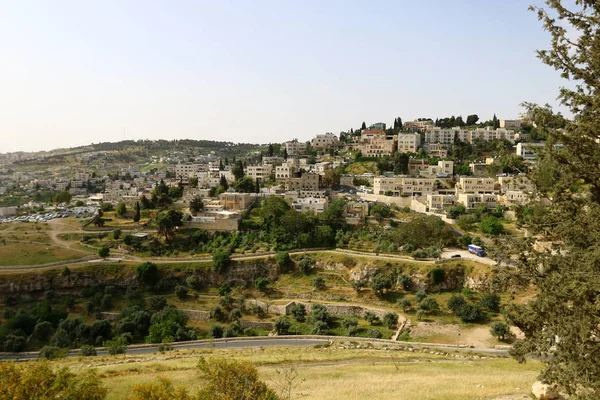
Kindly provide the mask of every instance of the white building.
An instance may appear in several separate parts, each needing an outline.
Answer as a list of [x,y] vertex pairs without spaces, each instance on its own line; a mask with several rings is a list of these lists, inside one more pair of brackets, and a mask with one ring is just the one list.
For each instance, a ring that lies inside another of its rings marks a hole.
[[291,141],[285,142],[284,145],[285,148],[288,156],[301,155],[306,153],[306,143],[304,142],[299,142],[298,139],[294,139]]
[[403,153],[415,153],[418,149],[420,145],[420,135],[417,133],[398,133],[398,152]]
[[268,180],[273,172],[273,165],[266,165],[248,166],[246,169],[245,174],[253,179]]
[[467,210],[474,210],[484,205],[489,209],[493,208],[497,205],[498,195],[494,194],[478,193],[458,193],[458,202],[464,205]]
[[316,135],[316,137],[311,140],[312,147],[319,149],[326,149],[335,148],[339,146],[339,140],[337,136],[332,133],[327,133],[325,134],[320,134]]
[[302,198],[298,198],[293,202],[292,206],[295,211],[300,212],[308,211],[316,213],[321,213],[325,211],[328,205],[328,199],[325,197],[304,197]]

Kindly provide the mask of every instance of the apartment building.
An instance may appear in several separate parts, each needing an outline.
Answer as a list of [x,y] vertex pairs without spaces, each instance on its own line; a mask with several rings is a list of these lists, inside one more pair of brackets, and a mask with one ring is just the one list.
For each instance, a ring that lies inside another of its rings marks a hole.
[[429,168],[430,164],[429,164],[428,160],[422,159],[410,159],[408,165],[408,172],[410,176],[417,176],[421,175],[421,171],[425,171]]
[[537,152],[541,151],[545,144],[544,142],[538,143],[525,143],[521,142],[516,145],[516,154],[522,157],[526,161],[535,161],[537,158]]
[[472,130],[462,129],[457,127],[444,129],[436,126],[425,131],[425,142],[427,145],[434,144],[440,144],[448,146],[452,145],[456,139],[466,142],[472,143],[477,140],[489,141],[494,140],[507,140],[514,143],[514,131],[501,128],[495,130],[490,127],[484,128],[479,128]]
[[496,179],[494,178],[463,177],[460,177],[457,183],[455,188],[457,194],[462,193],[496,193],[498,189],[496,185]]
[[397,138],[398,146],[398,152],[403,153],[415,153],[420,146],[421,136],[417,133],[399,133]]
[[453,129],[444,129],[437,127],[430,127],[425,132],[425,144],[440,144],[450,146],[454,143],[455,135],[461,130],[452,128]]
[[280,165],[284,163],[284,158],[280,156],[263,156],[262,160],[262,164],[265,165]]
[[509,190],[504,193],[503,200],[506,205],[526,205],[530,200],[530,196],[531,196],[529,192],[525,192],[521,190]]
[[422,178],[402,177],[398,176],[390,177],[381,176],[379,177],[375,177],[373,186],[375,194],[383,195],[402,196],[420,196],[433,193],[435,186],[435,179],[431,178]]
[[324,212],[327,208],[329,202],[328,198],[324,197],[305,197],[301,198],[298,198],[292,202],[292,208],[298,212],[306,212],[304,211],[312,212],[316,214]]
[[335,134],[331,133],[322,134],[316,135],[316,137],[311,140],[311,147],[319,149],[328,149],[335,148],[339,147],[340,143],[338,138]]
[[296,191],[305,190],[319,190],[320,182],[320,175],[313,173],[303,173],[301,177],[291,177],[286,180],[285,185],[287,190],[292,190]]
[[369,207],[370,203],[367,201],[348,201],[345,205],[345,210],[344,210],[346,218],[361,218],[365,217],[369,215]]
[[[172,166],[172,171],[177,179],[186,179],[194,177],[197,177],[199,173],[204,172],[208,172],[208,164],[183,163]],[[218,167],[217,170],[218,173]]]
[[265,165],[261,165],[247,166],[245,171],[245,175],[251,177],[252,179],[268,180],[273,172],[273,166],[269,164]]
[[426,204],[429,211],[436,212],[445,212],[449,208],[455,206],[457,202],[456,196],[452,194],[428,194],[427,197]]
[[288,141],[284,143],[284,146],[286,150],[288,156],[292,156],[306,154],[306,143],[304,142],[299,142],[298,139],[293,139],[292,141]]
[[224,210],[235,211],[241,211],[245,210],[250,206],[252,199],[249,193],[226,192],[219,195],[219,201],[222,206]]
[[530,193],[534,191],[534,185],[526,176],[522,175],[517,175],[515,176],[502,176],[497,178],[500,189],[502,193],[506,193],[509,191],[522,191]]
[[437,165],[428,165],[427,168],[420,169],[419,174],[421,176],[427,177],[431,177],[452,176],[454,171],[454,165],[453,161],[443,160],[440,160]]
[[285,180],[291,177],[292,173],[293,175],[294,168],[289,166],[290,165],[281,165],[275,167],[275,179],[278,181]]
[[489,209],[493,209],[497,204],[498,197],[496,194],[484,193],[459,193],[457,197],[459,203],[465,206],[466,210],[474,210],[482,206],[485,206]]
[[446,158],[448,155],[448,149],[446,145],[445,145],[434,143],[425,146],[425,149],[428,155],[433,158]]
[[384,135],[369,136],[361,137],[361,141],[357,147],[361,152],[364,157],[377,157],[390,156],[397,150],[397,136],[388,136]]
[[499,122],[500,128],[509,129],[520,129],[522,125],[523,121],[521,120],[500,120]]
[[424,120],[420,121],[407,121],[403,123],[403,129],[406,130],[418,130],[424,132],[429,129],[433,127],[434,125],[433,121],[429,120]]
[[75,175],[74,180],[77,181],[83,181],[85,182],[90,180],[91,176],[89,173],[79,172],[78,171]]

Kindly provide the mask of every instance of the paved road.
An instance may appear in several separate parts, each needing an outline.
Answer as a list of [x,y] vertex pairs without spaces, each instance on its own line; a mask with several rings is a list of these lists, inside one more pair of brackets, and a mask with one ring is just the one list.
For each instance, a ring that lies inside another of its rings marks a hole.
[[480,257],[471,253],[466,250],[460,249],[445,249],[441,254],[441,259],[450,259],[453,255],[457,254],[462,257],[456,259],[467,259],[479,262],[484,264],[491,265],[496,265],[497,263],[496,261],[490,258],[486,257]]
[[[339,340],[350,339],[354,341],[369,342],[369,339],[359,338],[348,338],[332,336],[331,337],[315,338],[272,338],[266,337],[263,339],[248,339],[240,338],[223,341],[222,340],[213,342],[205,341],[182,343],[181,344],[173,343],[173,349],[198,349],[203,348],[226,349],[248,347],[289,346],[312,346],[330,343],[331,340]],[[440,350],[448,352],[468,352],[498,356],[507,356],[509,351],[500,349],[484,348],[456,347],[455,345],[449,345],[428,343],[406,342],[395,342],[383,340],[377,342],[402,345],[407,345],[413,347],[424,347],[432,350]],[[6,354],[0,355],[0,360],[26,361],[38,359],[38,355],[29,353]],[[149,346],[145,347],[131,347],[127,349],[127,355],[139,355],[152,354],[158,352],[158,346]],[[78,351],[73,350],[66,356],[71,357],[79,357]],[[104,356],[108,355],[107,350],[98,350],[97,356]]]

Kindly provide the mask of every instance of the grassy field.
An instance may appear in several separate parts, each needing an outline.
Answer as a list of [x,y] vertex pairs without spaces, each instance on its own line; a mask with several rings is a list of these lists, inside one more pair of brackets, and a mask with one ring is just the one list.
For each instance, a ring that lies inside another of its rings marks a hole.
[[282,381],[279,372],[294,369],[298,374],[293,398],[324,399],[346,399],[350,400],[367,399],[446,400],[493,399],[500,396],[528,393],[540,369],[538,361],[520,364],[509,358],[480,358],[462,353],[439,355],[421,352],[396,351],[376,349],[342,349],[335,343],[332,347],[246,348],[231,350],[183,350],[160,355],[91,358],[65,360],[57,362],[77,370],[95,367],[109,389],[109,399],[125,399],[134,384],[153,381],[158,377],[168,377],[177,385],[183,385],[192,391],[202,385],[202,378],[198,376],[196,367],[199,357],[244,360],[254,363],[257,367],[261,378],[271,387],[276,389]]
[[50,245],[31,243],[7,242],[4,244],[0,244],[0,266],[25,265],[36,265],[75,259],[81,258],[84,254],[67,249]]

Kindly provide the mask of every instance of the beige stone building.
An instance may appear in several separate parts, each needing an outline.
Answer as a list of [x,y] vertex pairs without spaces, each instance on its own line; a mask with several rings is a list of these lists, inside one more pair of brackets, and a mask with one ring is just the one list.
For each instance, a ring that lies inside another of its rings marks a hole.
[[314,191],[319,190],[320,184],[320,175],[313,173],[305,173],[300,177],[292,177],[288,178],[285,182],[286,189],[295,191],[306,190],[312,190]]
[[252,196],[248,193],[224,192],[219,197],[219,202],[223,207],[224,210],[233,211],[242,211],[247,209],[250,205],[252,201],[251,197]]
[[499,190],[496,186],[496,179],[494,178],[461,177],[460,178],[456,185],[456,193],[495,193]]
[[399,133],[397,138],[398,146],[398,152],[403,153],[415,153],[420,146],[421,136],[417,133]]
[[415,195],[422,196],[433,193],[435,188],[435,179],[431,178],[424,178],[402,177],[397,176],[393,177],[388,177],[383,176],[374,178],[374,194],[379,195],[406,196],[413,196]]
[[328,149],[335,148],[339,147],[340,143],[338,138],[335,134],[331,133],[322,134],[316,135],[316,137],[311,140],[311,147],[319,149]]
[[459,203],[463,204],[467,210],[474,210],[484,205],[489,209],[494,208],[497,204],[498,199],[498,195],[489,193],[459,193],[457,197]]
[[260,165],[250,166],[246,167],[245,174],[255,180],[258,179],[263,180],[268,180],[273,172],[273,166],[269,164],[265,165]]

